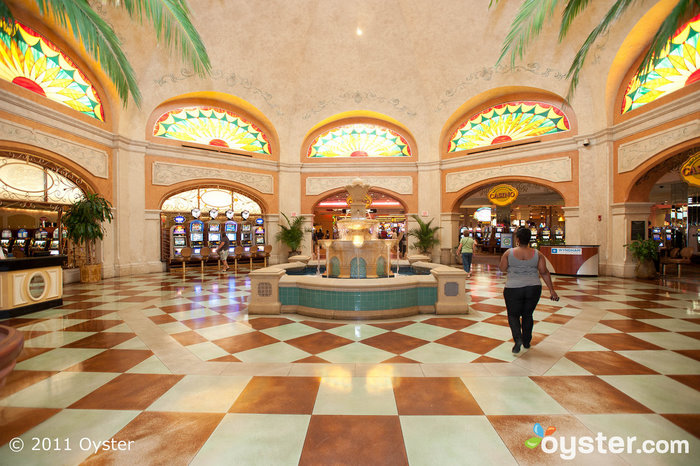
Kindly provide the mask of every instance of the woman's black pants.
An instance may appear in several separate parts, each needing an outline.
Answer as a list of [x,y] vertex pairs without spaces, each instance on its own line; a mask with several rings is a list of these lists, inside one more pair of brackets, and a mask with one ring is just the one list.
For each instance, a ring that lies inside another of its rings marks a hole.
[[541,285],[516,288],[504,288],[504,297],[506,305],[509,325],[511,330],[514,342],[520,342],[525,345],[529,345],[532,339],[533,321],[533,314],[541,295],[542,289]]

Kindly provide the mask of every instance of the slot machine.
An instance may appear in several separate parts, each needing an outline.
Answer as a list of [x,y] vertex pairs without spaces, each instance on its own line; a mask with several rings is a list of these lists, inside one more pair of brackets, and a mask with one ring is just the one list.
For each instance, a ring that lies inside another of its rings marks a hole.
[[501,243],[501,237],[503,232],[503,228],[501,227],[496,227],[495,232],[495,238],[496,246],[500,247]]
[[49,255],[60,255],[60,228],[56,227],[53,231],[51,235],[51,240],[49,244]]
[[189,222],[189,226],[190,246],[192,250],[193,255],[199,255],[204,244],[204,223],[199,220],[193,220]]
[[542,230],[542,240],[545,241],[549,241],[551,237],[551,232],[550,228],[545,226]]
[[529,246],[535,248],[537,247],[537,243],[538,235],[537,226],[533,225],[529,228],[531,233],[531,237]]
[[265,236],[264,219],[260,217],[255,220],[255,224],[254,235],[256,245],[265,245]]
[[48,247],[48,232],[43,229],[37,229],[34,233],[34,237],[31,241],[29,247],[30,255],[37,256],[48,255],[47,249]]
[[651,237],[655,242],[659,243],[659,248],[660,248],[664,246],[664,240],[662,232],[662,229],[659,227],[652,227]]
[[252,225],[249,223],[242,223],[241,226],[241,245],[244,246],[244,250],[247,252],[249,251],[252,244]]
[[17,237],[13,244],[13,249],[16,247],[21,249],[25,254],[27,253],[28,237],[29,235],[27,229],[19,229],[17,233]]
[[8,229],[3,229],[0,235],[0,245],[4,250],[7,255],[11,252],[11,247],[13,243],[12,232]]
[[557,227],[554,231],[554,236],[555,240],[560,241],[564,241],[564,235],[563,230],[561,227]]
[[170,228],[171,241],[170,242],[170,255],[171,259],[180,256],[183,248],[187,246],[187,232],[184,225],[185,217],[181,215],[179,215],[174,218],[175,225]]
[[479,226],[475,229],[475,233],[477,241],[480,243],[482,242],[482,230]]
[[224,234],[226,234],[229,239],[230,243],[229,252],[233,253],[235,248],[237,244],[237,222],[230,220],[224,223]]
[[216,249],[221,241],[221,224],[218,222],[208,222],[207,225],[208,232],[207,237],[207,246],[212,250]]

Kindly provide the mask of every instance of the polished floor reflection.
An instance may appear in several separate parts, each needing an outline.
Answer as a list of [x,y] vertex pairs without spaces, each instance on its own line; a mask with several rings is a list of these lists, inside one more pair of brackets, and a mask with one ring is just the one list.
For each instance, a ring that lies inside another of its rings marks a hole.
[[526,464],[563,462],[562,452],[546,453],[541,447],[529,448],[524,442],[539,435],[535,424],[556,429],[554,437],[636,436],[639,440],[687,440],[690,454],[647,454],[632,448],[613,454],[606,448],[576,453],[578,462],[690,464],[700,448],[700,279],[647,282],[608,277],[586,278],[554,277],[561,300],[555,303],[543,298],[535,313],[534,346],[514,356],[502,295],[503,277],[487,265],[478,265],[467,285],[472,313],[463,317],[422,316],[370,322],[326,321],[295,315],[248,317],[249,281],[245,275],[188,272],[185,281],[180,274],[157,274],[111,279],[92,285],[66,285],[64,306],[0,322],[23,331],[26,346],[15,369],[0,392],[0,464],[144,464],[148,463],[197,464]]

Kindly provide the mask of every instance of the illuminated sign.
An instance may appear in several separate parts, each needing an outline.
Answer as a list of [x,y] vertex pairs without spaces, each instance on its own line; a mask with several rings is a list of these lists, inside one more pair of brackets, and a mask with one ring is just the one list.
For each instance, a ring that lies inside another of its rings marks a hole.
[[180,215],[174,218],[175,223],[177,224],[181,224],[185,222],[185,217]]
[[485,222],[487,223],[491,222],[491,208],[489,207],[484,207],[477,209],[476,213],[475,211],[474,217],[477,221],[481,222]]
[[690,185],[696,186],[700,186],[700,152],[697,152],[692,156],[681,166],[680,171],[681,176],[684,181]]
[[510,204],[514,202],[518,196],[518,192],[513,186],[505,184],[501,184],[490,189],[487,195],[488,199],[494,204],[498,206],[505,206]]

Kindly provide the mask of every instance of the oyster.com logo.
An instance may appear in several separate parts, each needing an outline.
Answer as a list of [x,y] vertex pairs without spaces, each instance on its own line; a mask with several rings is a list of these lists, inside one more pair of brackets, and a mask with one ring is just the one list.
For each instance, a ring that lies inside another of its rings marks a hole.
[[554,426],[550,426],[545,430],[539,423],[535,423],[533,428],[533,432],[537,435],[528,439],[524,443],[528,448],[533,449],[540,445],[544,437],[548,436],[556,432],[556,428]]

